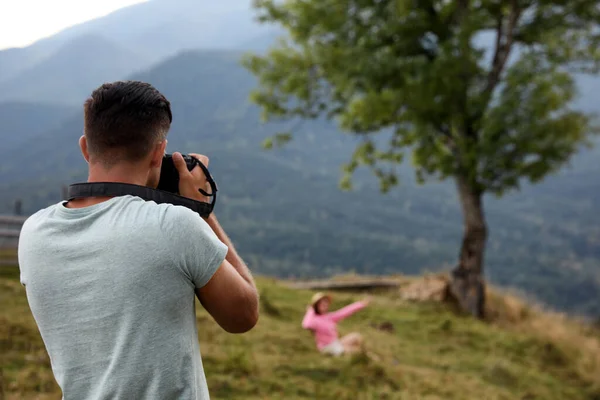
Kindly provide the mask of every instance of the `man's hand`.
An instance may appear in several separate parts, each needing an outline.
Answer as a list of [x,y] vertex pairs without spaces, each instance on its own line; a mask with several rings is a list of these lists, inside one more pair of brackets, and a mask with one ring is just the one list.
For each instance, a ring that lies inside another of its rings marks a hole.
[[363,303],[365,303],[365,305],[369,305],[371,302],[373,298],[371,295],[368,295],[363,299]]
[[[210,199],[200,193],[198,189],[202,189],[208,193],[211,193],[211,188],[203,171],[198,165],[191,171],[188,170],[185,161],[180,152],[175,152],[173,155],[173,162],[178,171],[180,180],[179,185],[179,191],[182,196],[201,202],[210,202]],[[194,153],[189,154],[197,159],[208,168],[209,160],[206,156]]]

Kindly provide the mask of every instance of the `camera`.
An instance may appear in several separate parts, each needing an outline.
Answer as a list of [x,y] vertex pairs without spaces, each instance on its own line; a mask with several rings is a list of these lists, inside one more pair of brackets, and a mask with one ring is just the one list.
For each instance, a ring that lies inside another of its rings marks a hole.
[[[179,194],[179,173],[174,163],[172,154],[165,154],[163,158],[159,183],[157,189],[176,194]],[[192,171],[196,166],[202,164],[199,160],[192,156],[182,154],[183,158],[186,163],[188,170]]]

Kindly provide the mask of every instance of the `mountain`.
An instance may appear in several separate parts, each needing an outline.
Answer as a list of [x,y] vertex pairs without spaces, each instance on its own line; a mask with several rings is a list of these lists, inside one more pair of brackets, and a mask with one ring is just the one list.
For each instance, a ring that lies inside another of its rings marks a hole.
[[79,112],[76,109],[55,104],[39,103],[30,103],[13,102],[9,103],[0,103],[0,136],[2,139],[2,149],[9,150],[36,136],[53,128],[69,116]]
[[286,35],[279,29],[271,28],[268,32],[260,34],[244,41],[238,48],[245,51],[256,53],[263,53],[275,45],[276,45],[279,38]]
[[[358,139],[352,136],[340,134],[334,125],[321,121],[264,125],[260,123],[259,110],[248,102],[248,94],[257,82],[238,62],[242,54],[234,51],[198,51],[186,51],[132,78],[151,82],[169,98],[173,106],[174,120],[167,151],[201,152],[211,157],[211,171],[219,183],[220,195],[216,213],[248,262],[258,272],[283,277],[303,277],[326,276],[348,270],[371,274],[408,273],[445,269],[455,262],[462,232],[461,217],[454,186],[451,182],[431,183],[419,188],[408,164],[401,166],[401,186],[388,195],[380,195],[373,178],[363,170],[357,174],[355,192],[346,193],[337,189],[341,163],[347,161]],[[502,199],[486,198],[486,210],[491,231],[487,255],[486,274],[496,284],[521,290],[557,309],[599,316],[600,261],[600,182],[595,161],[600,155],[600,150],[596,148],[582,153],[573,160],[573,165],[536,186],[525,185],[522,191]],[[0,212],[9,212],[16,197],[23,197],[26,213],[59,201],[61,185],[85,179],[87,171],[76,142],[82,131],[82,116],[79,112],[48,131],[29,139],[13,151],[0,150],[3,167],[0,171]],[[285,149],[268,152],[260,149],[262,139],[289,125],[296,128],[298,135]],[[22,168],[22,154],[28,155],[27,168]]]
[[[264,36],[273,30],[256,23],[250,0],[229,0],[223,3],[205,0],[152,0],[118,10],[106,16],[66,29],[51,37],[39,41],[25,48],[0,51],[0,101],[40,101],[55,96],[54,101],[65,103],[79,104],[82,93],[86,93],[91,87],[104,80],[122,79],[137,71],[142,66],[146,67],[172,56],[184,50],[195,49],[241,49],[250,38],[260,38],[248,49],[261,50],[261,46],[270,43]],[[64,95],[57,99],[54,91],[59,86]]]
[[[194,39],[200,42],[207,40],[201,35],[211,30],[214,25],[220,24],[219,19],[227,19],[232,23],[237,17],[243,26],[232,25],[230,30],[237,33],[237,38],[243,38],[247,32],[239,30],[252,19],[251,0],[229,0],[225,2],[218,2],[207,0],[151,0],[117,10],[105,16],[65,29],[46,41],[52,42],[70,40],[75,37],[90,33],[99,34],[113,40],[119,40],[125,43],[131,43],[144,33],[156,29],[159,33],[162,26],[180,21],[197,22],[196,33],[200,35]],[[186,31],[179,39],[188,40]],[[225,47],[225,43],[213,43],[220,47]],[[178,47],[177,43],[173,43],[174,49]],[[143,44],[150,48],[151,43]],[[254,27],[260,30],[259,25]]]
[[0,83],[8,81],[17,75],[22,69],[33,66],[51,54],[56,48],[52,46],[31,46],[26,48],[13,48],[0,51]]
[[78,105],[82,104],[88,94],[102,82],[123,79],[130,72],[148,65],[148,60],[141,55],[103,37],[89,34],[78,37],[66,43],[48,58],[31,68],[23,71],[15,77],[8,81],[0,84],[0,101],[31,101],[46,102],[56,104],[71,104]]
[[249,37],[256,36],[267,30],[254,21],[250,0],[229,0],[225,2],[217,2],[205,0],[153,0],[118,10],[106,16],[68,29],[56,35],[53,40],[63,40],[87,34],[101,35],[107,39],[117,41],[122,45],[143,53],[154,62],[173,55],[182,50],[195,49],[224,49],[235,48]]

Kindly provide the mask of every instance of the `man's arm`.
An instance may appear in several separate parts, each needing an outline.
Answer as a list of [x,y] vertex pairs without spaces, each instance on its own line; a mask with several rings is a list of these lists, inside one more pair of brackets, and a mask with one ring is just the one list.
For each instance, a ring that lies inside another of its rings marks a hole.
[[228,252],[226,256],[226,259],[235,269],[250,286],[256,290],[255,283],[250,271],[242,259],[236,251],[230,239],[220,225],[215,215],[211,214],[206,220],[206,221],[216,235],[228,248]]
[[217,236],[228,248],[226,258],[206,285],[196,290],[197,297],[203,306],[221,327],[230,333],[243,333],[252,329],[258,321],[259,315],[259,296],[252,275],[214,215],[214,213],[205,220]]
[[[259,313],[259,304],[258,293],[252,275],[213,214],[205,220],[217,237],[228,249],[225,259],[207,283],[196,289],[196,295],[203,306],[222,328],[231,333],[243,333],[249,331],[257,324]],[[205,197],[201,195],[198,188],[207,188],[206,177],[200,167],[195,167],[192,171],[188,171],[186,164],[180,153],[176,152],[172,156],[180,178],[179,187],[181,195],[199,201],[208,201]],[[190,153],[207,167],[209,163],[208,157],[198,154]]]

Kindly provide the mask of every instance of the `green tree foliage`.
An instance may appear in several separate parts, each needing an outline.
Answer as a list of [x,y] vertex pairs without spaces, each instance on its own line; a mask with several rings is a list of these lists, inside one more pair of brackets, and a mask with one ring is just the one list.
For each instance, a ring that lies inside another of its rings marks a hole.
[[[551,1],[385,0],[254,0],[262,22],[280,24],[290,35],[264,56],[248,56],[243,64],[259,78],[259,88],[252,95],[253,101],[262,107],[262,120],[335,118],[342,130],[361,136],[363,140],[344,169],[343,185],[349,187],[351,174],[360,166],[371,167],[385,192],[398,182],[392,165],[400,163],[410,151],[418,180],[453,178],[457,184],[463,211],[465,231],[458,265],[453,274],[453,291],[463,307],[478,317],[483,313],[483,260],[487,231],[482,202],[484,193],[499,195],[518,187],[523,180],[536,182],[563,166],[594,131],[591,117],[571,107],[576,95],[573,73],[597,73],[600,57],[599,8],[594,0]],[[383,132],[390,133],[387,143],[376,139]],[[487,36],[493,39],[491,46],[482,45]]]

